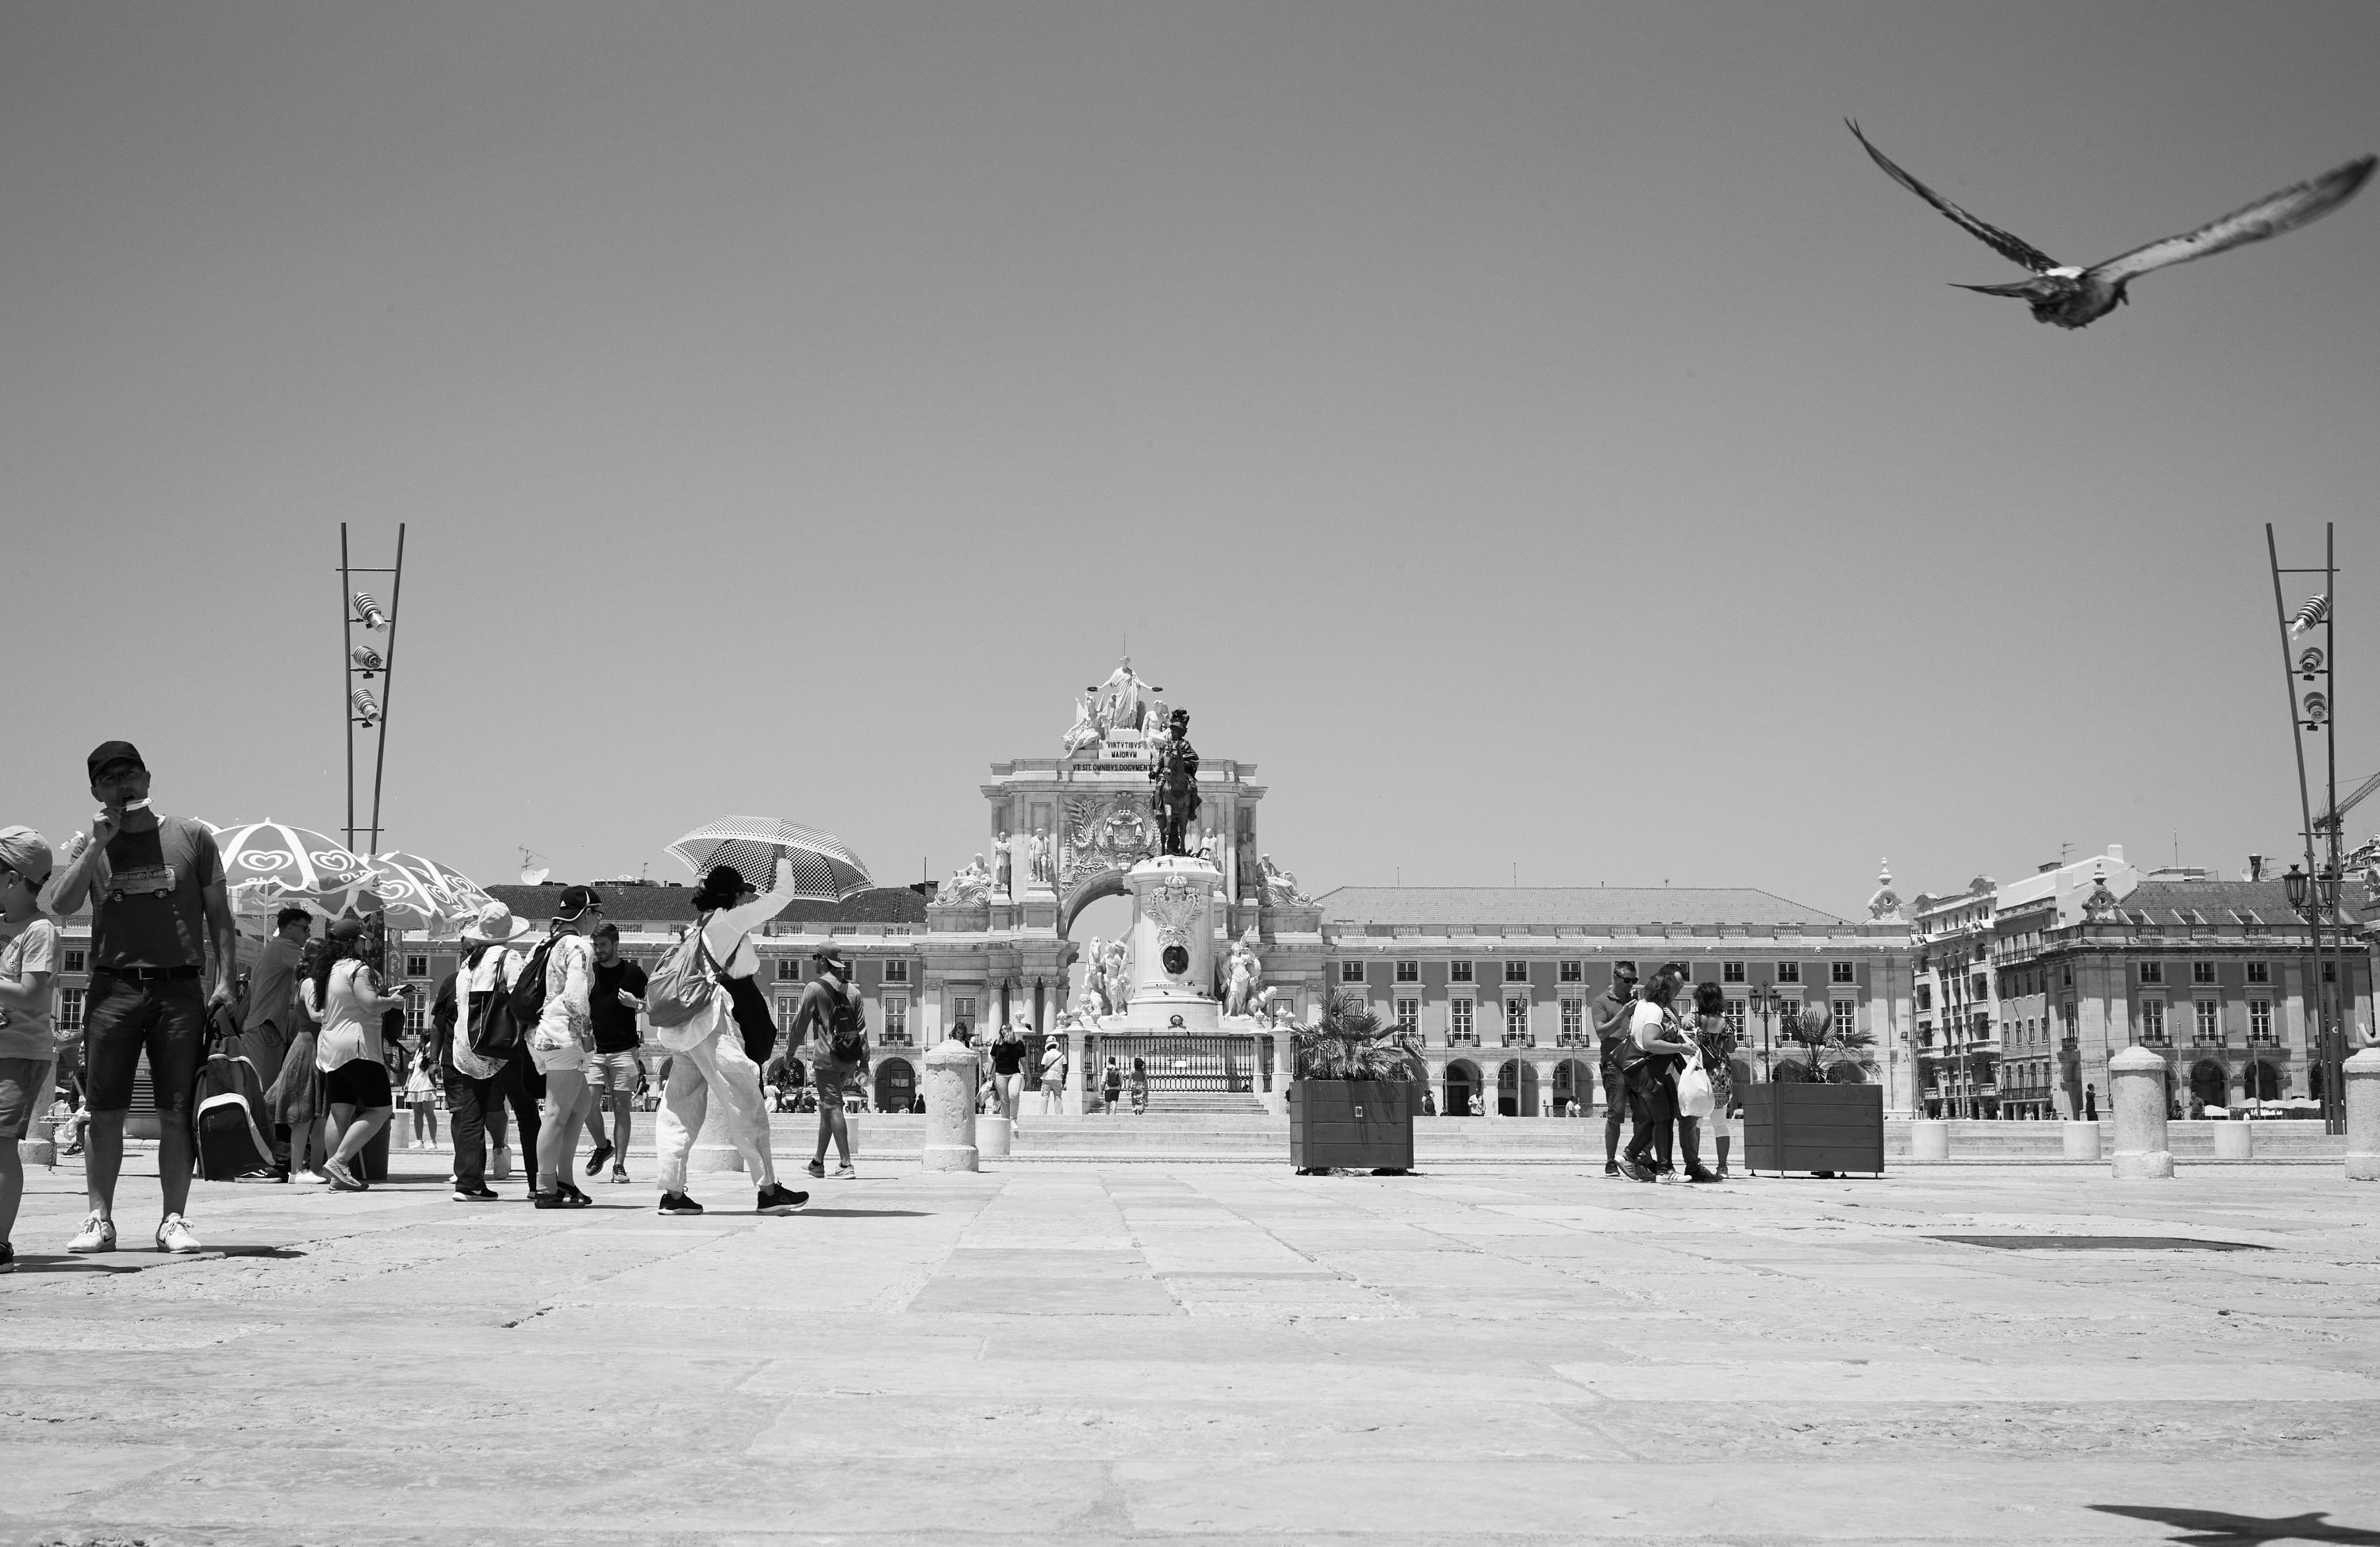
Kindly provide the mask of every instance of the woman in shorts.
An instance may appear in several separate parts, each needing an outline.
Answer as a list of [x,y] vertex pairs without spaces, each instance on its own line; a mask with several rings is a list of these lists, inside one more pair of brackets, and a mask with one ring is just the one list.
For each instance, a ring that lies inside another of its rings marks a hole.
[[23,1174],[18,1141],[32,1138],[32,1123],[49,1105],[55,1087],[56,1048],[52,1009],[52,986],[59,963],[59,935],[56,924],[38,911],[37,897],[53,869],[53,856],[42,835],[27,827],[13,826],[0,831],[0,916],[15,932],[0,949],[0,1274],[14,1272],[15,1255],[9,1239],[23,1191]]
[[393,1112],[393,1094],[382,1032],[382,1016],[403,1005],[411,985],[401,985],[397,994],[382,995],[373,968],[358,958],[364,927],[358,920],[343,920],[332,924],[311,981],[322,1011],[322,1026],[317,1037],[316,1066],[322,1075],[322,1095],[330,1113],[332,1143],[322,1170],[336,1189],[364,1191],[367,1185],[353,1169],[358,1151],[388,1123]]
[[1714,1094],[1713,1115],[1700,1123],[1713,1137],[1716,1150],[1716,1176],[1727,1178],[1731,1143],[1742,1127],[1731,1062],[1736,1041],[1727,1023],[1724,989],[1716,981],[1705,981],[1696,986],[1694,1039]]
[[437,1091],[433,1075],[434,1060],[426,1054],[417,1058],[404,1087],[405,1098],[412,1115],[411,1145],[416,1148],[434,1148],[439,1140],[435,1107]]

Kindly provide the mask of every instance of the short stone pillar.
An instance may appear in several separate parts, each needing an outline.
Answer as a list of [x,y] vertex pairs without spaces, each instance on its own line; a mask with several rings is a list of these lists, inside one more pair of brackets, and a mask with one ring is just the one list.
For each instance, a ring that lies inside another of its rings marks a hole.
[[975,1048],[951,1038],[933,1047],[924,1057],[927,1115],[925,1142],[921,1154],[921,1169],[929,1172],[974,1172],[979,1169],[976,1135],[976,1101],[979,1061]]
[[2346,1176],[2351,1180],[2380,1181],[2380,1047],[2367,1047],[2347,1059],[2343,1066],[2347,1132]]
[[2102,1155],[2101,1124],[2093,1120],[2071,1120],[2061,1123],[2063,1157],[2070,1161],[2098,1161]]
[[2143,1047],[2133,1046],[2109,1059],[2110,1093],[2116,1126],[2112,1175],[2119,1179],[2168,1179],[2174,1175],[2174,1160],[2168,1147],[2167,1060]]
[[2215,1159],[2244,1161],[2252,1157],[2252,1125],[2246,1121],[2217,1121],[2212,1125]]
[[987,1115],[977,1118],[975,1138],[978,1157],[985,1159],[1005,1159],[1011,1155],[1014,1129],[1014,1121],[1002,1116]]
[[1920,1118],[1911,1123],[1912,1162],[1946,1162],[1949,1155],[1949,1124],[1947,1120]]

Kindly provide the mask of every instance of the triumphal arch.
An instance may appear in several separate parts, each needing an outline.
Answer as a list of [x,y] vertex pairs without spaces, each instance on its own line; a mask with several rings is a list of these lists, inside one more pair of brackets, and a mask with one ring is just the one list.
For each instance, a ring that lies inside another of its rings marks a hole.
[[[1033,1038],[1066,1037],[1075,1109],[1108,1056],[1143,1057],[1172,1096],[1236,1096],[1277,1110],[1287,1078],[1287,1024],[1316,1013],[1325,993],[1320,910],[1261,846],[1256,764],[1195,753],[1195,807],[1168,854],[1154,791],[1178,712],[1125,659],[1099,684],[1085,688],[1052,755],[991,764],[985,849],[939,886],[926,908],[920,1032],[929,1044],[963,1022],[983,1033],[1008,1023]],[[1074,939],[1075,920],[1092,901],[1123,894],[1135,897],[1131,933],[1117,942]],[[1069,968],[1084,967],[1081,989],[1069,993]]]

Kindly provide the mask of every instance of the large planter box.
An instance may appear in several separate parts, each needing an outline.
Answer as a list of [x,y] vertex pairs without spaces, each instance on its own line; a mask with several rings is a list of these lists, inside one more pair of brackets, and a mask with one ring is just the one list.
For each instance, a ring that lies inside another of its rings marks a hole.
[[1297,1081],[1290,1086],[1287,1095],[1293,1166],[1301,1171],[1329,1168],[1411,1170],[1414,1165],[1414,1119],[1424,1087],[1416,1082]]
[[1885,1169],[1883,1097],[1881,1086],[1769,1082],[1742,1085],[1744,1164],[1750,1172],[1859,1172],[1881,1175]]

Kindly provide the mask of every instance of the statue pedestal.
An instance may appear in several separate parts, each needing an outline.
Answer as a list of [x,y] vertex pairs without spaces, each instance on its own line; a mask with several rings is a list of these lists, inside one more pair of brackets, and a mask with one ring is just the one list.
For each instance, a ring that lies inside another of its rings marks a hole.
[[1209,993],[1215,981],[1215,946],[1220,872],[1213,864],[1192,856],[1146,859],[1132,867],[1125,878],[1134,898],[1134,920],[1128,940],[1133,976],[1130,1003],[1123,1016],[1109,1017],[1109,1026],[1131,1029],[1212,1035],[1220,1029],[1220,1006]]

